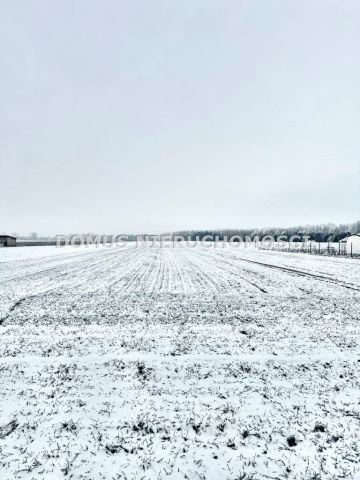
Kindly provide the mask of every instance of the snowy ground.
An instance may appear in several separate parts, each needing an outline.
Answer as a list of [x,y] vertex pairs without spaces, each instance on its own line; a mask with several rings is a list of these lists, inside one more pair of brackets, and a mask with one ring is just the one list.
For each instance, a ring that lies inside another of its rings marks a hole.
[[358,345],[360,308],[360,261],[355,260],[233,248],[181,247],[171,248],[130,247],[122,248],[33,247],[0,250],[0,480],[27,479],[210,479],[219,480],[280,479],[360,479],[360,354]]

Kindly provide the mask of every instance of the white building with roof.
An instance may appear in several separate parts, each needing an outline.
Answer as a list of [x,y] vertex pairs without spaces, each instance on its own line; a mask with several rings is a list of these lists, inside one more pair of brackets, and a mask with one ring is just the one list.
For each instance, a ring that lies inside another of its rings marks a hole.
[[355,255],[360,255],[360,232],[358,232],[350,235],[341,240],[340,239],[341,248],[346,248],[346,253],[349,254],[352,252]]

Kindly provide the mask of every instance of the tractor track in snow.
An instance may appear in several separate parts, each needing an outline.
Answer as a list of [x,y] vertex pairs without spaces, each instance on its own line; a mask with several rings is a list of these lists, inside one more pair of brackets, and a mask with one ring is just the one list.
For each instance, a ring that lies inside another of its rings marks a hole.
[[287,273],[294,274],[298,276],[308,277],[328,283],[333,283],[342,287],[355,291],[360,292],[360,288],[346,282],[341,281],[333,279],[333,278],[322,275],[315,274],[308,272],[306,272],[292,268],[279,266],[279,265],[270,264],[253,260],[252,260],[237,256],[238,260],[268,268],[272,269],[276,269]]

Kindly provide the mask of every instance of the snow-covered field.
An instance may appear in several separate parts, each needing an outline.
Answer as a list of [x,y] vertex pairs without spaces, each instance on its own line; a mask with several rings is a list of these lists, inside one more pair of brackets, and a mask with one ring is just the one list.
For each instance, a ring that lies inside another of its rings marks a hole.
[[169,479],[247,480],[252,479],[360,479],[360,354],[358,345],[360,308],[360,261],[355,260],[264,251],[254,249],[197,247],[154,248],[129,246],[121,248],[36,247],[0,250],[0,479]]

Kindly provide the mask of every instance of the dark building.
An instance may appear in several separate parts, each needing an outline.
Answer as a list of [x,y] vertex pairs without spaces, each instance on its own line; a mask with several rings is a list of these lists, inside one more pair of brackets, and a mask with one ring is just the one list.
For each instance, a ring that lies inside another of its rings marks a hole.
[[6,235],[0,235],[0,247],[16,247],[16,238],[12,236]]

